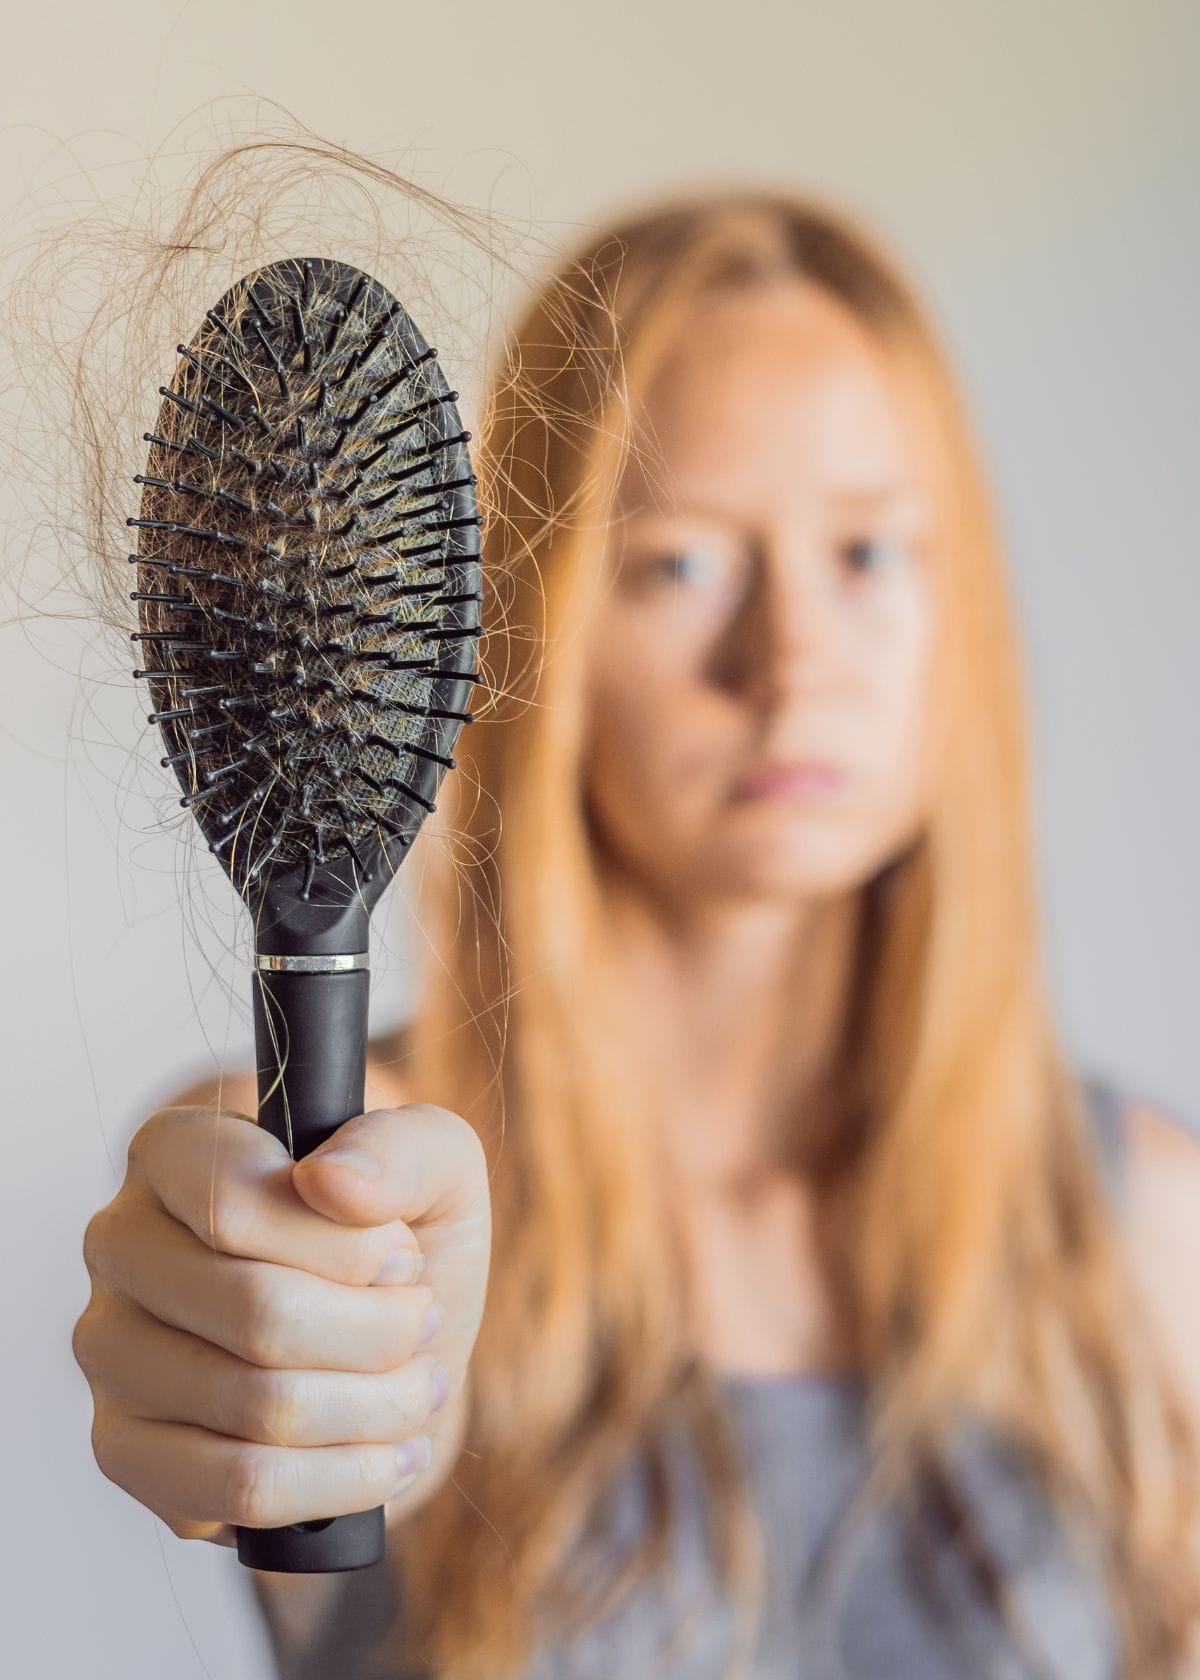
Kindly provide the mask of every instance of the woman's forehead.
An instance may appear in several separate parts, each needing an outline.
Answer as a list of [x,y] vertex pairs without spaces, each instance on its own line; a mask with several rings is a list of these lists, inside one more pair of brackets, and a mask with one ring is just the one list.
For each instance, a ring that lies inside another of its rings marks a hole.
[[915,441],[899,385],[885,350],[839,301],[795,284],[766,294],[724,299],[697,307],[665,353],[635,410],[634,445],[620,488],[623,507],[647,506],[664,511],[780,490],[848,499],[917,496],[921,481]]

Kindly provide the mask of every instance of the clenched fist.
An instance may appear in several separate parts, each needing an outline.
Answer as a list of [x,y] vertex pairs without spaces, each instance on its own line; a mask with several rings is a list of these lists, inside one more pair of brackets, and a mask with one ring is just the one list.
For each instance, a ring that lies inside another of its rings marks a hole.
[[269,1527],[370,1509],[407,1490],[392,1511],[423,1503],[450,1470],[461,1438],[462,1389],[483,1310],[491,1242],[490,1200],[484,1151],[470,1125],[447,1109],[416,1103],[350,1118],[319,1150],[294,1163],[281,1142],[241,1115],[204,1108],[165,1109],[144,1122],[131,1141],[125,1183],[87,1225],[83,1248],[93,1293],[75,1328],[71,1346],[94,1394],[93,1451],[104,1474],[160,1516],[179,1536],[235,1543],[233,1525]]

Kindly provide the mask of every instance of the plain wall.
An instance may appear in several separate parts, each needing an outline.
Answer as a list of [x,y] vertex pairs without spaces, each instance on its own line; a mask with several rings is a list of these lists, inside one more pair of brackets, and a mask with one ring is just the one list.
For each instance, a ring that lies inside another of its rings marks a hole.
[[[321,134],[388,155],[431,187],[570,240],[634,198],[711,180],[797,183],[844,202],[890,240],[924,287],[966,386],[1009,546],[1035,705],[1039,850],[1051,968],[1065,1036],[1076,1058],[1190,1118],[1200,1117],[1200,900],[1196,885],[1200,692],[1195,494],[1200,426],[1200,8],[1158,0],[844,1],[744,0],[732,12],[712,4],[404,3],[152,5],[71,3],[12,14],[1,60],[0,209],[16,214],[30,192],[123,191],[178,122],[215,95],[277,98]],[[244,1572],[228,1550],[182,1541],[98,1472],[90,1452],[91,1398],[69,1350],[70,1331],[88,1296],[79,1243],[87,1217],[118,1188],[129,1135],[154,1104],[217,1057],[244,1064],[248,1041],[228,884],[157,826],[161,777],[139,696],[87,624],[35,623],[5,630],[0,663],[0,748],[9,795],[3,801],[5,1158],[0,1184],[6,1360],[3,1669],[61,1680],[249,1679],[270,1671]],[[398,901],[376,950],[376,1024],[405,1011],[411,931]],[[19,482],[7,484],[5,515],[20,532],[27,516]],[[36,549],[25,596],[37,599]]]

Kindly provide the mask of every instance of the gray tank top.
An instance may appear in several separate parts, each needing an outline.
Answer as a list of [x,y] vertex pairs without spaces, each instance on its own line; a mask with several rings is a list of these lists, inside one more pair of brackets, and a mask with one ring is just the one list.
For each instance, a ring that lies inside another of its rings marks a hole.
[[[993,1555],[1005,1572],[1022,1626],[1036,1644],[1038,1663],[1017,1647],[978,1591],[957,1548],[934,1526],[918,1551],[897,1515],[882,1509],[868,1518],[830,1576],[823,1562],[820,1598],[814,1597],[814,1561],[829,1558],[824,1542],[861,1483],[867,1467],[863,1386],[857,1379],[811,1376],[755,1377],[720,1377],[747,1458],[764,1537],[768,1579],[751,1680],[1114,1680],[1120,1671],[1117,1638],[1098,1572],[1053,1519],[1029,1468],[993,1437],[966,1424],[951,1448],[955,1468]],[[718,1596],[704,1555],[699,1468],[681,1445],[668,1451],[668,1469],[693,1517],[677,1525],[671,1569],[623,1600],[607,1617],[565,1641],[547,1632],[536,1644],[526,1680],[720,1680],[730,1647],[731,1609]],[[377,1680],[367,1655],[393,1611],[393,1574],[386,1564],[332,1578],[330,1601],[314,1630],[300,1642],[266,1614],[280,1680]],[[1108,1182],[1119,1193],[1121,1096],[1110,1083],[1091,1078],[1086,1088]],[[605,1521],[604,1542],[624,1550],[645,1517],[646,1488],[633,1464],[619,1481]],[[386,1680],[430,1680],[429,1670],[398,1653]]]

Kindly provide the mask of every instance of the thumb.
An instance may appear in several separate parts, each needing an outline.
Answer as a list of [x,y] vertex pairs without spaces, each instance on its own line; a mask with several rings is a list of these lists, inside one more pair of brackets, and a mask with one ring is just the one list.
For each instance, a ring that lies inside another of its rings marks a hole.
[[[313,1151],[292,1164],[292,1179],[295,1190],[313,1209],[341,1223],[359,1226],[382,1224],[398,1216],[389,1206],[395,1199],[394,1194],[389,1195],[378,1145],[378,1124],[383,1114],[355,1116],[342,1124],[334,1134]],[[368,1121],[377,1122],[374,1126],[363,1125]]]
[[346,1224],[375,1225],[398,1219],[407,1222],[433,1219],[478,1218],[488,1199],[486,1164],[479,1138],[465,1120],[448,1110],[426,1103],[411,1103],[396,1109],[375,1109],[349,1119],[317,1149],[292,1165],[293,1183],[298,1193],[317,1211]]

